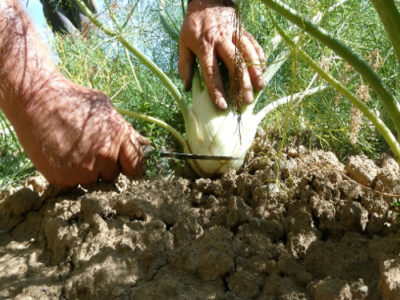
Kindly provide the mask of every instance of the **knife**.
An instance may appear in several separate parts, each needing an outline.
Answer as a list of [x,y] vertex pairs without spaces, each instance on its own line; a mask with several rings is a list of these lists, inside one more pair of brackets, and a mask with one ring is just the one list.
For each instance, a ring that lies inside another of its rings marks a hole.
[[162,157],[166,157],[184,159],[204,160],[236,160],[240,159],[238,157],[226,156],[216,156],[210,155],[190,154],[186,153],[170,152],[160,152],[160,156]]
[[[161,157],[174,158],[183,159],[204,160],[238,160],[239,158],[240,157],[224,156],[216,156],[210,155],[192,154],[175,152],[161,151],[160,150],[160,155]],[[149,146],[142,146],[142,150],[145,156],[146,157],[147,157],[153,154],[157,150],[153,147]]]

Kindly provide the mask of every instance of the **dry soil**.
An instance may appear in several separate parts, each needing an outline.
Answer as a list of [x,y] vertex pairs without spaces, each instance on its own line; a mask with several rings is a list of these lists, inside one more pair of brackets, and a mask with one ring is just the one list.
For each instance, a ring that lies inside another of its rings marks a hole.
[[280,160],[271,160],[264,147],[264,151],[253,154],[243,173],[230,172],[218,179],[191,179],[176,176],[167,180],[129,180],[122,176],[116,185],[98,184],[88,190],[77,189],[69,193],[62,193],[39,177],[29,179],[23,188],[3,191],[0,197],[0,299],[152,299],[315,299],[319,300],[342,299],[400,299],[400,238],[397,209],[391,206],[396,194],[400,194],[400,170],[394,159],[386,157],[377,163],[362,156],[350,157],[345,164],[340,163],[333,153],[318,151],[310,153],[302,147],[287,150]]

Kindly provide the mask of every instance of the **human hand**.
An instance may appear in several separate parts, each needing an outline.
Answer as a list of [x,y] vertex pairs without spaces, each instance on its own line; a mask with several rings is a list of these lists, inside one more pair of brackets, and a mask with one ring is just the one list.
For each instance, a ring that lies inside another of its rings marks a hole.
[[147,145],[148,141],[132,128],[114,108],[108,97],[104,94],[98,91],[82,87],[66,79],[60,75],[56,75],[38,90],[30,100],[25,112],[27,116],[14,123],[14,127],[27,154],[37,168],[46,178],[49,182],[63,189],[73,188],[80,184],[85,187],[89,186],[101,179],[106,182],[114,182],[121,172],[128,176],[137,176],[143,171],[143,154],[140,145]]
[[[234,76],[235,53],[240,44],[239,40],[235,38],[235,13],[233,8],[224,6],[217,0],[193,0],[188,6],[187,12],[182,27],[179,43],[179,63],[178,65],[179,73],[184,83],[185,90],[189,91],[191,87],[195,62],[195,57],[199,58],[200,65],[204,75],[204,79],[212,99],[217,107],[225,110],[227,106],[226,97],[222,82],[217,59],[221,59],[229,70],[230,76]],[[241,37],[242,45],[242,49],[238,49],[242,53],[244,60],[249,66],[243,70],[243,82],[245,97],[245,102],[249,104],[253,101],[253,87],[258,90],[262,90],[265,85],[263,74],[265,58],[263,51],[261,47],[251,34],[242,28]]]
[[25,151],[36,167],[50,183],[64,189],[72,188],[78,185],[89,186],[101,179],[107,182],[115,181],[121,172],[129,176],[137,176],[143,171],[143,154],[140,146],[148,144],[147,140],[137,133],[114,108],[108,97],[101,92],[80,86],[68,80],[60,74],[50,56],[47,48],[41,41],[17,0],[0,0],[0,107],[14,128]]

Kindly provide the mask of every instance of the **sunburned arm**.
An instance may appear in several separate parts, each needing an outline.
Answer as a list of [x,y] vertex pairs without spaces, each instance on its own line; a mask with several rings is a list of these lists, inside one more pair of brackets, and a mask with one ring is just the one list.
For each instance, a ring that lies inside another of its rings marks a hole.
[[0,0],[0,107],[12,124],[24,149],[38,170],[52,183],[64,189],[74,187],[79,184],[88,186],[100,179],[113,182],[121,172],[129,176],[135,176],[141,174],[143,156],[140,144],[147,144],[146,140],[133,129],[115,110],[108,97],[101,92],[79,86],[63,77],[57,70],[49,55],[46,48],[42,43],[17,0]]
[[61,75],[57,71],[53,62],[47,53],[47,49],[41,42],[17,0],[2,0],[0,4],[0,107],[12,123],[18,123],[19,116],[35,104],[35,100],[39,98],[44,86],[48,83],[50,78],[54,78]]

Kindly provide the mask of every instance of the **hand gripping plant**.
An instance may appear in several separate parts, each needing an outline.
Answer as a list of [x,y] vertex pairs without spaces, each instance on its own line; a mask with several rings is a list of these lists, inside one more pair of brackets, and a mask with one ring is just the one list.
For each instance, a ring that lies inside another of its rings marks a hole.
[[196,161],[192,162],[196,171],[202,176],[209,176],[219,173],[224,173],[231,169],[237,170],[243,165],[244,159],[254,139],[257,127],[265,115],[265,113],[260,113],[254,116],[253,114],[254,104],[244,106],[241,116],[241,121],[243,125],[239,127],[237,116],[230,105],[226,111],[219,111],[213,104],[207,89],[202,89],[199,74],[197,71],[194,76],[192,88],[193,96],[193,103],[189,108],[189,121],[186,125],[186,133],[188,145],[191,152],[212,155],[235,156],[240,160],[213,161],[209,160]]
[[[169,125],[158,119],[122,109],[117,109],[120,113],[154,123],[168,130],[180,143],[185,153],[220,156],[232,156],[239,157],[239,160],[225,161],[199,161],[189,160],[190,165],[200,176],[207,177],[233,169],[238,170],[243,164],[246,155],[252,144],[256,131],[257,126],[270,111],[283,104],[295,103],[292,108],[296,106],[304,97],[313,95],[329,87],[321,86],[311,89],[310,88],[316,77],[315,76],[305,91],[278,100],[268,105],[254,116],[253,111],[261,93],[255,93],[253,103],[249,105],[243,105],[241,113],[241,121],[238,125],[238,118],[230,104],[225,112],[215,108],[206,89],[202,87],[199,72],[195,72],[192,88],[193,96],[193,102],[190,107],[185,104],[180,93],[176,87],[160,68],[156,65],[137,48],[126,39],[123,33],[124,28],[120,26],[109,9],[111,17],[118,31],[114,31],[103,24],[87,9],[82,0],[76,0],[82,9],[96,26],[108,35],[119,41],[124,47],[134,55],[157,76],[159,80],[163,83],[175,100],[179,107],[184,119],[186,131],[186,139],[177,131]],[[371,117],[371,112],[359,99],[337,83],[332,77],[323,70],[313,60],[309,59],[305,61],[310,64],[318,74],[325,79],[334,87],[357,106],[375,125],[389,143],[396,155],[400,157],[400,147],[391,133],[379,119]],[[267,85],[273,76],[286,60],[290,51],[286,49],[277,56],[274,64],[263,74]],[[283,38],[293,49],[298,38],[291,40],[287,38],[284,32],[280,30],[280,36],[272,38],[274,50]],[[160,6],[160,15],[163,26],[169,27],[163,16],[163,11]],[[319,13],[313,18],[313,22],[317,23],[322,19]],[[331,6],[331,11],[347,0],[343,0],[338,4]],[[263,1],[266,5],[271,4],[272,8],[276,2],[272,1]],[[302,58],[306,57],[300,49],[296,49]],[[166,30],[172,32],[171,27]],[[159,1],[161,6],[164,1]],[[177,37],[176,32],[173,36]]]

